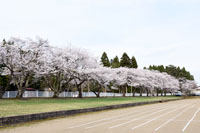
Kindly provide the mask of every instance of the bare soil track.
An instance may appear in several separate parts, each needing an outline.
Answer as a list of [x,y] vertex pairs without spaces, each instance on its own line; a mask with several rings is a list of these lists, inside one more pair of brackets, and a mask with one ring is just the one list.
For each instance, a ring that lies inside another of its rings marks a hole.
[[112,110],[104,111],[100,112],[90,113],[52,120],[41,122],[27,126],[22,126],[14,128],[6,129],[0,131],[2,133],[36,133],[34,132],[41,133],[45,132],[52,133],[96,133],[104,133],[102,132],[111,133],[133,133],[131,132],[140,133],[156,133],[154,132],[163,133],[179,133],[183,132],[190,133],[200,133],[200,99],[186,99],[184,100],[175,101],[171,102],[154,104],[128,108]]

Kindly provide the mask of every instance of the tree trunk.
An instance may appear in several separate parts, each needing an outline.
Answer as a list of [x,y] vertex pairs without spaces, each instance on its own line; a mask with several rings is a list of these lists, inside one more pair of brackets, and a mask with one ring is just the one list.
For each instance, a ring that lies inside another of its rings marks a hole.
[[16,98],[23,98],[24,89],[20,88],[22,89],[18,89],[18,92]]
[[55,93],[52,98],[58,98],[58,97]]
[[126,94],[124,88],[123,91],[123,97],[126,97]]
[[54,98],[58,98],[59,96],[59,92],[57,91],[55,91],[53,97]]
[[99,88],[98,91],[98,96],[96,97],[100,98],[100,94],[101,88]]
[[166,96],[166,91],[164,91],[164,96]]
[[100,93],[102,86],[100,87],[98,87],[97,92],[95,91],[92,92],[97,96],[95,97],[100,98]]
[[83,80],[79,83],[76,82],[76,86],[79,93],[78,98],[82,98],[82,84],[86,81],[84,80]]
[[142,89],[140,87],[140,96],[142,96]]
[[122,87],[123,95],[124,98],[126,95],[125,90],[126,89]]
[[[15,81],[15,85],[17,86],[18,90],[18,92],[16,98],[23,98],[23,93],[25,92],[25,88],[29,85],[26,84],[28,84],[28,80],[27,80],[24,82],[25,79],[23,78],[21,78],[19,82],[16,80]],[[25,82],[25,86],[23,86],[24,84]]]
[[0,90],[0,99],[2,99],[5,92],[4,90]]
[[3,86],[0,86],[0,98],[1,100],[4,94],[6,89],[5,90]]
[[100,92],[98,92],[97,97],[100,98]]
[[100,92],[97,92],[93,91],[93,93],[97,96],[95,97],[100,98]]
[[132,95],[134,98],[135,94],[136,89],[134,87],[133,89],[133,95]]
[[160,90],[156,89],[156,96],[159,96],[159,91]]
[[81,85],[77,86],[77,88],[79,93],[78,98],[82,98],[82,92]]
[[[10,83],[8,82],[5,88],[2,86],[2,88],[0,88],[0,99],[2,99],[4,94],[8,89],[10,87]],[[8,81],[10,81],[10,77],[9,80]]]

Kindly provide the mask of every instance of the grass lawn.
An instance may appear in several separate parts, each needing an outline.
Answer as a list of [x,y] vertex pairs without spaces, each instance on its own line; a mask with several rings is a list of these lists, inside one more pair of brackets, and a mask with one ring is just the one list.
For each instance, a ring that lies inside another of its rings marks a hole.
[[50,99],[52,98],[46,99],[35,99],[37,98],[31,99],[24,99],[20,100],[16,99],[0,99],[0,117],[27,114],[56,111],[63,110],[67,110],[78,109],[94,107],[110,105],[128,103],[141,102],[148,101],[152,101],[164,99],[176,99],[181,97],[166,96],[168,97],[125,97],[105,98],[87,98],[79,99],[75,98],[57,99]]

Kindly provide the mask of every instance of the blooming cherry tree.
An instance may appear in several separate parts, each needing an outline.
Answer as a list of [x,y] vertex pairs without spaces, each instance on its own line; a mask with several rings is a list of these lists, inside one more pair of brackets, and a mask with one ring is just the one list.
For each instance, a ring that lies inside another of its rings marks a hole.
[[4,43],[1,43],[0,50],[0,61],[2,65],[3,63],[3,70],[1,74],[4,75],[9,75],[12,79],[11,83],[13,83],[18,89],[18,93],[16,97],[21,98],[24,92],[26,87],[30,86],[30,82],[34,75],[34,70],[38,68],[37,66],[38,64],[38,58],[43,54],[43,50],[47,47],[48,47],[48,42],[44,40],[40,39],[38,39],[35,41],[31,39],[28,38],[24,40],[17,38],[11,38],[8,42]]
[[[101,66],[99,62],[85,50],[77,48],[72,47],[60,48],[50,46],[47,41],[39,38],[35,40],[27,39],[12,38],[7,42],[2,42],[0,45],[0,63],[3,67],[0,75],[9,75],[11,78],[11,82],[18,88],[18,92],[17,97],[22,97],[23,93],[27,87],[31,85],[35,79],[45,79],[45,82],[51,89],[54,93],[53,97],[58,97],[61,92],[65,90],[69,85],[73,84],[77,89],[79,93],[79,97],[82,98],[82,88],[87,85],[88,81],[98,90],[93,92],[98,96],[102,88],[118,89],[122,91],[125,97],[125,91],[129,86],[134,88],[133,94],[135,92],[135,88],[138,88],[141,96],[144,91],[149,95],[149,93],[159,92],[160,91],[165,93],[180,89],[179,82],[177,79],[171,76],[166,73],[162,73],[157,71],[129,68],[106,68]],[[192,81],[186,80],[181,87],[185,90],[190,90],[196,87],[196,83]]]

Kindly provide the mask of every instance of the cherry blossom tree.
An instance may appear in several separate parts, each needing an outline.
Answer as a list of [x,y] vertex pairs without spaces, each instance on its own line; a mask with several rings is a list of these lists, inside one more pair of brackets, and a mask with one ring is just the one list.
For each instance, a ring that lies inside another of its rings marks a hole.
[[39,68],[36,72],[38,76],[39,77],[43,77],[48,85],[54,93],[53,97],[55,98],[58,97],[61,92],[65,90],[65,88],[68,84],[73,78],[72,76],[72,72],[74,67],[74,64],[72,58],[72,54],[71,54],[69,49],[67,48],[56,48],[51,47],[50,49],[46,49],[45,53],[41,59],[40,57],[40,70]]
[[88,82],[88,79],[89,77],[87,72],[89,68],[90,69],[97,68],[99,65],[96,59],[96,58],[93,57],[89,55],[89,54],[86,50],[74,48],[72,49],[71,50],[73,57],[72,56],[73,60],[74,67],[72,72],[73,78],[73,79],[71,83],[75,85],[79,93],[78,97],[81,98],[82,98],[82,87],[87,80]]
[[108,86],[110,86],[110,82],[112,81],[113,74],[111,70],[113,69],[110,68],[101,66],[97,66],[99,67],[92,69],[88,69],[87,72],[89,81],[91,85],[90,85],[92,92],[94,92],[97,97],[100,97],[100,92],[103,88],[107,90],[108,90]]
[[[82,91],[83,87],[87,85],[88,81],[90,82],[97,91],[93,91],[98,97],[102,88],[111,89],[117,89],[123,92],[123,96],[125,96],[125,90],[130,87],[134,89],[133,96],[135,92],[135,88],[138,88],[141,96],[144,91],[147,95],[157,92],[165,93],[180,89],[179,82],[177,79],[171,76],[166,73],[162,73],[157,71],[129,68],[113,68],[105,67],[101,66],[99,62],[85,50],[77,48],[72,47],[60,48],[50,46],[47,41],[39,38],[35,40],[27,39],[12,38],[7,42],[2,42],[0,45],[0,63],[3,67],[0,75],[8,75],[11,79],[11,83],[17,86],[18,90],[17,98],[22,97],[23,93],[27,87],[31,85],[35,79],[45,79],[46,84],[49,86],[54,93],[53,97],[58,97],[61,92],[65,90],[68,86],[68,84],[73,84],[77,89],[79,93],[79,98],[83,97],[82,96]],[[180,86],[186,90],[190,90],[196,87],[196,83],[192,81],[187,80]]]
[[11,78],[11,83],[13,83],[18,89],[18,91],[17,98],[21,98],[25,90],[31,83],[30,81],[33,80],[34,72],[34,70],[38,68],[38,60],[37,60],[43,53],[44,55],[43,50],[47,48],[49,43],[45,40],[39,38],[35,41],[29,38],[22,40],[24,39],[15,38],[11,38],[8,42],[4,43],[1,43],[0,50],[0,61],[2,65],[3,63],[3,70],[1,74],[4,75],[9,75]]
[[174,89],[178,89],[178,80],[169,75],[165,73],[161,73],[157,71],[144,70],[140,69],[122,68],[116,68],[118,69],[114,69],[115,73],[114,80],[116,85],[123,86],[123,85],[127,86],[138,87],[140,88],[140,96],[144,90],[147,94],[152,93],[154,92],[154,88],[159,88],[160,90],[164,90],[164,88]]
[[198,87],[196,82],[191,80],[185,80],[185,81],[182,85],[181,87],[183,92],[187,95],[189,95],[190,94],[192,89],[194,89]]

